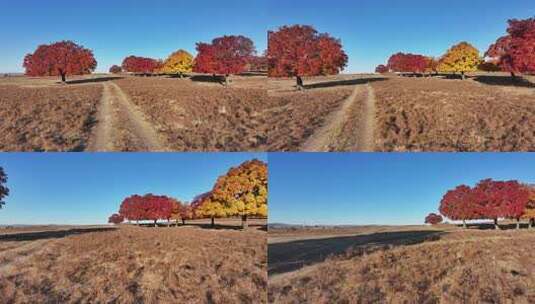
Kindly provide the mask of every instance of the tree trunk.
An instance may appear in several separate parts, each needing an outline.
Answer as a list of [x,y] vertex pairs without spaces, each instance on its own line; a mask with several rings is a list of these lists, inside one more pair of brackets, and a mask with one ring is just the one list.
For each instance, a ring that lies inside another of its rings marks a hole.
[[157,227],[157,220],[154,220],[154,227]]
[[225,86],[229,86],[230,83],[229,76],[227,73],[224,77],[224,84]]
[[514,79],[512,80],[516,80],[516,76],[514,72],[512,72],[510,73],[512,78]]
[[301,76],[296,76],[296,85],[298,89],[299,90],[303,90],[304,88],[304,84],[303,80]]
[[496,218],[494,218],[494,225],[496,230],[499,230],[500,228],[498,224],[498,219]]
[[182,225],[185,225],[186,224],[185,219],[182,219]]
[[215,225],[215,218],[213,217],[211,217],[211,227],[213,228]]
[[518,217],[516,220],[516,229],[519,230],[520,228],[520,220]]
[[242,229],[244,230],[248,228],[247,215],[242,215],[241,220],[242,218]]
[[175,224],[177,228],[179,225],[179,221],[177,217]]
[[535,219],[531,218],[533,219],[529,219],[529,229],[533,229],[534,224],[535,220]]
[[463,220],[463,228],[466,229],[467,227],[466,220]]
[[64,84],[66,81],[66,73],[61,70],[60,71],[61,80]]
[[465,80],[465,73],[463,70],[461,73],[461,79],[464,80]]
[[183,77],[183,73],[181,72],[179,72],[179,78],[182,79]]

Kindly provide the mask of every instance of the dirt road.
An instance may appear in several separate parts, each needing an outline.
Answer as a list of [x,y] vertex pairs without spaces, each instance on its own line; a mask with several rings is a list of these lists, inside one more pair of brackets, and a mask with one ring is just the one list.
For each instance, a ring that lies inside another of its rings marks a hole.
[[143,114],[129,99],[119,86],[111,81],[103,83],[103,92],[97,115],[97,124],[95,128],[87,150],[95,152],[126,151],[167,151],[165,145],[151,124],[145,119]]
[[353,151],[368,152],[374,151],[375,110],[375,95],[372,87],[368,84],[360,84],[355,86],[354,90],[351,95],[347,98],[339,109],[328,115],[324,124],[302,145],[301,150],[307,152]]

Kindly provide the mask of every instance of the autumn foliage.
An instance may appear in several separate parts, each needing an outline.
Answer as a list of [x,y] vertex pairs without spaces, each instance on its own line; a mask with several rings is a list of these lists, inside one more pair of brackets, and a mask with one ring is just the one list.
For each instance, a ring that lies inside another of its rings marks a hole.
[[529,18],[531,19],[519,20],[515,19],[507,21],[509,25],[507,31],[508,35],[499,38],[495,44],[491,45],[485,55],[493,58],[502,70],[510,72],[513,75],[522,73],[535,72],[535,18]]
[[294,25],[292,26],[284,26],[273,32],[269,32],[268,41],[268,73],[270,77],[297,77],[298,86],[302,85],[301,77],[305,76],[334,75],[340,73],[347,65],[348,58],[342,47],[341,41],[332,37],[328,33],[319,34],[313,27],[304,25]]
[[425,223],[428,224],[435,225],[440,224],[443,220],[442,216],[438,214],[432,213],[430,213],[425,219]]
[[108,223],[114,224],[116,225],[122,223],[124,221],[124,217],[121,215],[116,213],[112,215],[111,215],[108,220]]
[[493,219],[497,228],[497,219],[504,218],[519,219],[525,217],[528,207],[532,205],[533,193],[533,189],[514,180],[508,181],[495,181],[490,179],[486,179],[479,182],[475,187],[471,187],[464,185],[459,186],[445,194],[440,203],[440,213],[453,220],[462,220],[462,221],[478,219]]
[[252,40],[243,36],[225,36],[213,39],[211,43],[197,43],[197,50],[198,54],[193,67],[193,72],[225,75],[225,81],[227,76],[233,74],[238,74],[244,72],[247,68],[249,61],[256,53],[256,49]]
[[92,73],[96,69],[97,63],[91,50],[85,48],[71,41],[62,41],[47,45],[40,45],[34,53],[25,56],[23,65],[26,71],[26,76],[61,76],[62,81],[65,81],[67,75],[83,75]]
[[145,196],[134,195],[127,198],[123,201],[120,207],[119,214],[123,216],[126,219],[133,221],[149,220],[154,222],[155,225],[158,220],[168,220],[172,217],[172,213],[175,207],[178,203],[175,199],[165,196],[161,196],[150,194],[143,195]]
[[214,219],[219,218],[238,216],[242,218],[243,227],[247,228],[247,217],[253,216],[267,217],[267,165],[260,160],[251,160],[231,169],[224,175],[218,178],[212,190],[201,194],[194,198],[190,204],[183,203],[173,198],[148,194],[143,196],[139,195],[133,195],[124,199],[120,206],[118,214],[128,221],[153,221],[155,226],[158,220],[177,221],[182,220],[183,225],[186,220],[195,219],[210,218],[214,226]]
[[122,64],[122,68],[125,72],[138,73],[150,74],[156,72],[161,66],[161,62],[155,59],[142,57],[133,56],[129,56],[123,60]]
[[389,72],[389,71],[388,67],[382,64],[376,67],[375,72],[378,73],[383,74]]
[[477,68],[481,62],[481,59],[478,50],[470,44],[466,42],[461,42],[448,50],[448,51],[441,59],[438,66],[438,70],[441,72],[457,72],[461,73],[463,80],[465,77],[465,72],[473,72],[477,70]]
[[410,54],[411,53],[406,54],[401,52],[393,55],[389,58],[387,65],[388,69],[394,72],[411,73],[421,73],[425,72],[428,65],[428,58],[422,55]]
[[5,204],[4,198],[9,195],[9,190],[6,185],[7,181],[7,175],[2,167],[0,167],[0,210]]
[[111,68],[110,66],[109,72],[113,74],[118,74],[122,72],[122,68],[120,66],[114,65]]
[[231,168],[226,175],[219,177],[212,191],[204,198],[199,210],[200,214],[210,218],[218,217],[241,216],[244,229],[247,225],[247,216],[267,216],[267,165],[259,160],[253,160],[244,163],[235,168]]
[[166,74],[177,74],[181,75],[185,73],[190,73],[193,69],[193,56],[185,50],[178,50],[170,55],[163,63],[160,72]]

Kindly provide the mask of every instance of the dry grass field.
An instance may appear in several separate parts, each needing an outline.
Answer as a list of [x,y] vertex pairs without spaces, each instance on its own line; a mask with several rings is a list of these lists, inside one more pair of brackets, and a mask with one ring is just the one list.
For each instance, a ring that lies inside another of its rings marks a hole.
[[[516,82],[503,73],[488,74],[478,73],[463,81],[446,77],[398,77],[394,75],[341,75],[329,77],[314,77],[305,79],[305,92],[295,92],[293,79],[271,79],[268,89],[271,98],[289,100],[280,103],[287,106],[274,115],[276,120],[286,122],[280,125],[274,124],[274,128],[283,128],[268,137],[274,150],[306,150],[307,142],[320,137],[319,146],[312,145],[312,150],[332,151],[535,151],[535,78],[526,75],[525,80]],[[357,93],[350,96],[355,88]]]
[[201,228],[198,224],[175,227],[142,227],[123,225],[118,228],[74,228],[52,231],[48,233],[38,232],[33,234],[25,233],[20,236],[13,234],[0,240],[0,298],[2,303],[236,303],[266,303],[267,281],[266,266],[267,262],[266,245],[266,232],[253,227],[245,232],[235,229],[237,221],[230,223],[222,219],[216,229]]
[[514,83],[503,74],[475,75],[465,81],[435,77],[424,78],[369,75],[364,74],[306,78],[304,92],[294,89],[295,79],[270,79],[260,76],[237,76],[230,87],[225,87],[207,77],[197,75],[190,79],[159,77],[133,77],[113,78],[103,75],[72,78],[67,86],[58,84],[56,78],[5,77],[0,79],[0,130],[6,137],[0,145],[2,151],[290,151],[535,151],[535,86],[532,80]]
[[[347,229],[339,231],[340,235],[336,236],[336,231],[315,232],[269,231],[269,302],[276,303],[533,303],[535,299],[535,254],[532,245],[535,240],[535,231],[523,230],[519,231],[507,230],[502,231],[469,229],[464,230],[446,225],[436,227],[380,227],[375,231],[369,226],[360,231],[356,227],[350,236]],[[295,260],[307,260],[309,265],[302,268],[280,268],[283,258],[288,262]]]
[[517,87],[495,84],[486,84],[472,79],[467,81],[427,78],[395,78],[384,82],[377,82],[372,84],[375,91],[377,103],[377,112],[376,149],[382,151],[535,151],[535,88]]
[[94,117],[101,95],[101,87],[97,85],[87,85],[72,87],[65,87],[57,85],[39,85],[29,86],[30,82],[10,82],[0,79],[0,131],[2,138],[0,145],[0,151],[80,151],[84,149],[90,137],[90,130],[94,123]]

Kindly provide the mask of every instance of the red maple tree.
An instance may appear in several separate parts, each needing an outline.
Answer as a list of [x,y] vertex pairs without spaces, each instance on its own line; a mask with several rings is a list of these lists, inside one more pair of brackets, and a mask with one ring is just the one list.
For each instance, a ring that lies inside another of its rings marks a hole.
[[123,60],[122,65],[122,69],[127,72],[136,73],[150,74],[156,72],[161,66],[161,61],[155,59],[143,57],[133,56],[129,56]]
[[493,44],[489,48],[485,55],[494,59],[502,70],[510,72],[513,78],[517,74],[535,72],[535,17],[530,19],[520,20],[515,19],[507,21],[509,25],[507,30],[508,35],[501,37]]
[[320,34],[312,27],[304,25],[282,26],[277,31],[268,33],[268,75],[271,77],[296,77],[298,88],[303,88],[303,76],[334,75],[340,73],[347,65],[348,58],[342,47],[341,41],[332,37],[328,33]]
[[387,66],[391,71],[398,72],[402,72],[421,73],[425,72],[428,66],[428,58],[422,55],[410,54],[411,53],[406,54],[401,52],[393,55],[389,58]]
[[120,66],[114,65],[111,68],[110,66],[109,72],[113,74],[118,74],[122,72],[122,68]]
[[441,214],[453,220],[463,220],[463,227],[467,228],[466,227],[466,220],[478,219],[482,217],[475,211],[477,210],[473,200],[473,193],[472,189],[468,186],[464,185],[460,185],[454,189],[447,192],[443,197],[440,203],[439,210]]
[[124,217],[121,215],[116,213],[112,215],[108,218],[108,223],[111,223],[117,225],[123,222],[124,221]]
[[224,76],[225,83],[228,84],[228,76],[232,74],[238,74],[246,71],[249,61],[257,53],[252,39],[239,35],[237,36],[225,36],[216,38],[212,40],[211,44],[205,43],[197,43],[197,50],[198,54],[192,71],[200,73],[219,74]]
[[23,65],[27,76],[60,76],[64,83],[67,75],[81,75],[90,74],[96,69],[97,63],[91,50],[85,48],[71,41],[62,41],[47,45],[40,45],[34,53],[25,56]]
[[520,218],[524,212],[530,199],[530,191],[525,186],[514,180],[508,181],[494,181],[491,179],[486,179],[479,182],[473,190],[473,198],[476,212],[484,216],[484,218],[493,219],[496,228],[498,228],[498,218],[513,218],[517,220],[517,228],[519,228],[519,222]]
[[443,221],[443,217],[441,215],[433,213],[430,213],[427,217],[426,215],[425,222],[427,224],[436,225],[441,223]]
[[375,72],[378,73],[383,74],[389,72],[388,66],[387,68],[385,65],[381,64],[376,67]]

